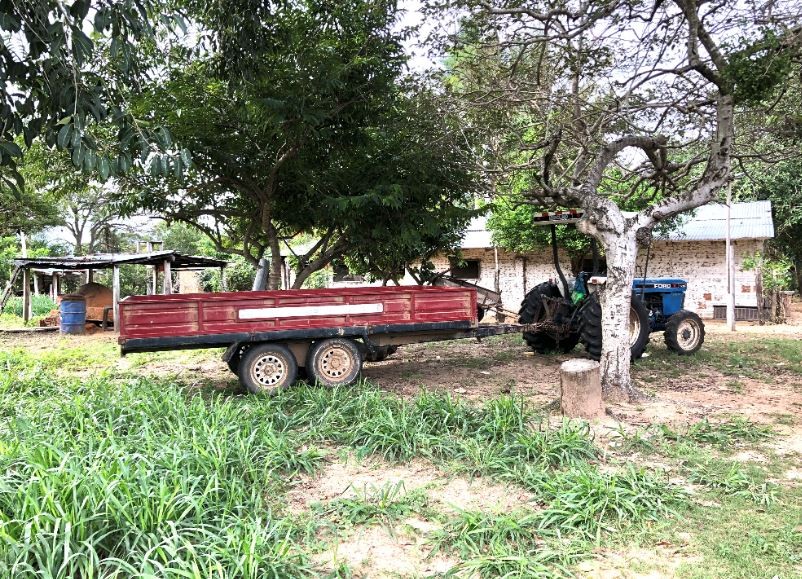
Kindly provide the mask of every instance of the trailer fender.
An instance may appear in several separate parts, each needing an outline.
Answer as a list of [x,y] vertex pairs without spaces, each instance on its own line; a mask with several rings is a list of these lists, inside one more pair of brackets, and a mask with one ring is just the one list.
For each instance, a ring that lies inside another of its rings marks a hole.
[[239,355],[239,351],[242,346],[241,342],[235,342],[228,346],[228,347],[223,354],[221,359],[225,362],[230,362],[234,357]]

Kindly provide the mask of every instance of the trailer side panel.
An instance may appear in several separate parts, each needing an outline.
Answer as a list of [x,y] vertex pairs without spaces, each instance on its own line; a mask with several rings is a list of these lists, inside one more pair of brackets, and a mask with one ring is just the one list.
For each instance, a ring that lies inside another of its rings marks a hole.
[[[169,338],[177,342],[198,344],[224,342],[231,336],[265,336],[274,332],[278,335],[306,330],[313,336],[317,330],[352,328],[351,334],[357,328],[414,326],[420,324],[454,324],[460,327],[469,327],[476,324],[476,292],[466,288],[403,286],[399,287],[374,287],[197,294],[134,296],[120,301],[120,345],[133,340],[143,344],[154,338]],[[207,340],[192,339],[209,336]]]

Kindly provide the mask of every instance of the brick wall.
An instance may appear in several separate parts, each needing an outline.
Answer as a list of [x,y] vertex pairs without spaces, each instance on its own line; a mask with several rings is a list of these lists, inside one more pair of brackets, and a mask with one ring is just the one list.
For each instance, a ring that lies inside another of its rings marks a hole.
[[[713,318],[713,305],[726,305],[727,280],[725,268],[725,241],[680,241],[678,242],[655,242],[652,247],[647,274],[651,277],[676,277],[688,280],[688,291],[686,295],[685,308],[697,312],[702,318]],[[735,262],[735,298],[736,306],[756,307],[754,271],[742,271],[743,260],[763,248],[763,242],[758,240],[738,240],[733,242],[733,251]],[[645,262],[646,252],[641,250],[638,260],[639,275]]]

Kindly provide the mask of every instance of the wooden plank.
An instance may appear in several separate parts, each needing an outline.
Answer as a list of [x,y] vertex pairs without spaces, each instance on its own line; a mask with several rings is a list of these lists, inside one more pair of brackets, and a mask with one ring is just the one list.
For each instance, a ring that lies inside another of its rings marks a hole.
[[165,260],[164,265],[163,293],[166,295],[172,294],[172,286],[171,265],[169,260]]
[[14,269],[7,285],[0,300],[0,312],[1,314],[5,306],[13,291],[14,284],[15,284],[19,276],[21,269],[18,265]]
[[23,318],[24,322],[28,322],[31,317],[31,305],[30,282],[30,271],[26,267],[23,271]]
[[112,290],[113,294],[113,322],[115,331],[119,332],[120,308],[119,309],[120,291],[120,274],[119,265],[113,265],[113,286]]

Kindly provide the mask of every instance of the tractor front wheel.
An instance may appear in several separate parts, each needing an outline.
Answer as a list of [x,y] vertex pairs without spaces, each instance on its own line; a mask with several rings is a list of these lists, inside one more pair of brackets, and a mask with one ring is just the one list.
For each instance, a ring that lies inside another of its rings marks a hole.
[[[527,293],[521,305],[518,322],[522,324],[533,324],[546,321],[547,314],[543,302],[543,298],[562,298],[561,293],[556,285],[548,282],[544,282],[536,286]],[[556,352],[565,353],[572,351],[579,341],[579,335],[575,332],[570,334],[558,342],[554,337],[543,331],[524,332],[523,337],[528,346],[536,353],[543,354]]]
[[692,312],[685,310],[680,311],[670,316],[666,324],[666,329],[664,333],[664,339],[668,349],[680,355],[690,355],[698,351],[701,347],[704,341],[705,331],[704,323],[698,315]]
[[[580,319],[580,339],[584,345],[587,353],[593,360],[600,360],[602,348],[602,312],[600,303],[597,295],[592,293],[588,296],[579,313]],[[637,296],[633,295],[631,299],[629,322],[629,330],[631,357],[634,360],[641,358],[649,341],[650,330],[648,312],[643,303]]]

